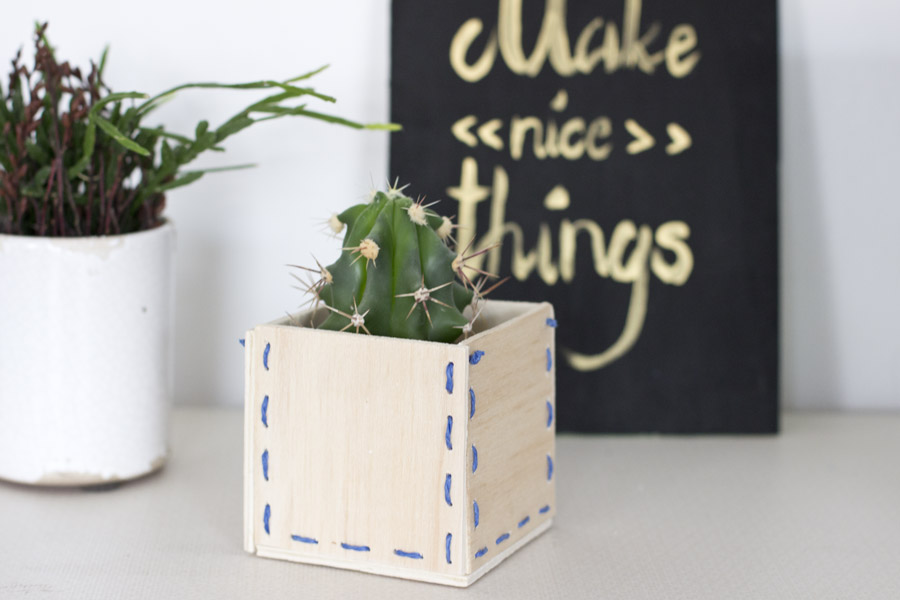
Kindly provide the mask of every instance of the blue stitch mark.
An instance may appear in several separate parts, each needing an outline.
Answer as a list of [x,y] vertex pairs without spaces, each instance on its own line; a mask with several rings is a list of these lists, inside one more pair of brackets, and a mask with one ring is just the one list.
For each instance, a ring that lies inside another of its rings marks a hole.
[[239,339],[239,342],[242,347],[245,347],[245,339]]
[[267,416],[267,411],[269,399],[269,395],[266,395],[263,400],[261,408],[261,420],[265,427],[268,427]]
[[371,547],[363,545],[353,545],[342,542],[341,546],[343,549],[361,552],[369,552]]
[[530,520],[530,516],[526,516],[525,518],[521,520],[518,524],[518,528],[520,528],[527,524]]
[[297,535],[292,535],[291,538],[295,541],[304,543],[309,544],[318,544],[318,541],[316,539]]
[[558,324],[556,320],[552,318],[547,318],[546,320],[546,324],[552,328],[556,328]]
[[446,560],[447,564],[452,564],[451,559],[451,548],[452,534],[448,533],[446,537],[445,547],[446,551]]
[[549,482],[552,478],[554,465],[553,467],[553,461],[550,455],[548,453],[547,458],[547,479]]
[[539,513],[544,514],[550,511],[550,507],[549,505],[545,505],[545,506],[539,509]]
[[476,447],[472,444],[472,452],[473,456],[472,463],[472,472],[475,473],[477,469],[478,463],[478,456]]
[[552,360],[551,351],[549,347],[546,350],[546,369],[549,373],[552,367]]
[[270,351],[270,343],[267,343],[263,354],[263,362],[265,370],[269,371],[268,360],[268,359]]
[[469,417],[470,419],[474,416],[475,412],[476,397],[474,391],[471,387],[469,390],[470,402],[470,413]]
[[417,552],[407,552],[399,549],[395,549],[394,552],[396,555],[407,558],[418,559],[422,559],[423,555]]
[[503,534],[497,538],[495,543],[498,545],[505,541],[506,540],[510,537],[510,533],[505,533]]
[[446,368],[446,389],[449,394],[453,394],[453,378],[454,362],[449,362]]
[[476,350],[469,358],[470,364],[474,365],[478,364],[485,353],[484,351]]
[[448,473],[445,480],[444,489],[445,500],[448,506],[452,506],[450,495],[451,485],[451,474]]
[[546,403],[548,413],[547,422],[547,428],[551,427],[553,420],[553,409],[552,405],[549,400]]
[[264,529],[267,534],[270,534],[270,525],[271,509],[269,504],[266,504],[263,515]]
[[476,552],[475,554],[475,558],[479,558],[483,556],[488,552],[488,548],[484,547]]
[[262,455],[262,465],[264,478],[267,482],[269,479],[268,472],[269,460],[268,462],[269,456],[268,450],[265,450]]
[[447,426],[445,436],[445,440],[446,446],[448,450],[452,450],[451,433],[452,432],[453,418],[452,416],[448,415],[447,420]]
[[473,501],[474,521],[474,527],[477,528],[479,524],[479,507],[477,501],[475,501],[474,503]]

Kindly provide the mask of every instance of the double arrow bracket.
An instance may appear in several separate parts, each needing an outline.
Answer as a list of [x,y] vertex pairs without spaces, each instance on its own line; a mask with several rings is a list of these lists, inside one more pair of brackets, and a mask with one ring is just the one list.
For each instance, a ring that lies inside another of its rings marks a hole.
[[[491,119],[478,126],[478,118],[472,114],[460,119],[450,128],[455,138],[467,146],[474,148],[478,146],[479,142],[495,150],[500,151],[504,149],[504,143],[499,133],[503,127],[503,122],[500,118]],[[634,119],[625,119],[624,124],[625,129],[634,138],[627,145],[625,149],[628,154],[635,155],[649,150],[656,145],[656,139]],[[683,152],[692,146],[692,137],[681,125],[675,122],[670,122],[665,129],[671,141],[665,146],[665,152],[672,157]]]
[[[624,123],[625,128],[634,138],[626,147],[626,152],[633,155],[649,150],[655,146],[656,140],[651,134],[633,119],[627,119]],[[671,140],[664,150],[669,155],[677,155],[688,149],[692,144],[692,137],[679,123],[671,122],[667,126],[666,131]]]

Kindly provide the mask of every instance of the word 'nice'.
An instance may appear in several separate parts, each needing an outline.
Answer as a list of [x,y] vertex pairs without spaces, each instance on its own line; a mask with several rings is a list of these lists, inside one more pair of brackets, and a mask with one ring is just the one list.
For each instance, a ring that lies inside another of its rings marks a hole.
[[[655,51],[648,50],[661,32],[661,24],[654,23],[641,33],[642,0],[625,0],[621,38],[616,22],[606,22],[600,17],[593,18],[580,32],[574,46],[571,46],[566,24],[567,0],[546,0],[541,28],[530,56],[526,56],[523,46],[523,29],[522,0],[499,0],[498,20],[497,27],[490,33],[481,55],[474,63],[467,62],[467,53],[485,27],[480,18],[470,18],[456,32],[450,44],[450,64],[459,77],[468,82],[477,82],[486,77],[493,67],[499,50],[502,59],[513,73],[534,77],[539,74],[547,58],[559,76],[570,77],[577,74],[590,74],[602,61],[606,73],[612,73],[621,68],[638,69],[652,75],[659,64],[664,62],[669,75],[680,79],[692,72],[700,58],[696,29],[691,24],[679,24],[673,27],[663,48]],[[603,28],[602,42],[594,45],[594,36]]]

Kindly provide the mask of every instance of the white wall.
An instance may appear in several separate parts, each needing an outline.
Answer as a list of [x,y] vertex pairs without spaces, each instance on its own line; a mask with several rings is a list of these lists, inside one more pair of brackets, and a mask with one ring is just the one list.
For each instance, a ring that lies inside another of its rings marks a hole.
[[[861,0],[852,5],[818,0],[786,0],[781,4],[782,92],[783,391],[787,406],[809,408],[900,408],[900,243],[900,207],[896,184],[900,161],[900,41],[893,28],[900,19],[900,4]],[[294,309],[301,298],[291,287],[285,263],[308,262],[310,252],[329,262],[335,255],[335,244],[318,232],[318,220],[362,196],[387,172],[387,138],[385,133],[357,132],[313,122],[283,120],[257,126],[228,141],[228,153],[205,159],[203,165],[258,162],[256,170],[215,175],[171,195],[168,213],[179,229],[176,399],[181,403],[238,404],[242,401],[242,353],[237,341],[246,329]],[[213,11],[206,4],[156,0],[150,9],[115,0],[76,3],[57,0],[42,3],[8,3],[0,20],[0,59],[4,63],[29,36],[34,18],[51,20],[50,37],[63,56],[80,65],[97,56],[105,42],[113,46],[106,78],[119,90],[159,91],[181,81],[285,78],[328,62],[334,65],[312,83],[340,100],[334,111],[360,120],[379,121],[388,117],[389,0],[331,0],[327,2],[220,2]],[[245,93],[186,92],[161,110],[157,117],[175,130],[189,131],[200,118],[220,123],[250,98]]]
[[817,0],[786,0],[781,4],[782,210],[782,337],[783,393],[788,406],[810,408],[900,409],[900,177],[900,38],[895,31],[900,18],[900,3],[877,0],[862,0],[852,3]]
[[[310,252],[331,263],[339,246],[319,231],[319,223],[334,211],[362,199],[371,187],[370,176],[381,178],[387,169],[387,133],[362,132],[302,119],[285,119],[253,126],[226,142],[227,152],[200,159],[203,166],[258,162],[254,170],[209,175],[199,182],[169,195],[167,213],[175,222],[179,233],[177,286],[176,399],[180,403],[235,404],[242,403],[242,349],[237,342],[247,329],[296,309],[302,298],[292,287],[286,263],[311,263]],[[29,45],[33,19],[50,20],[48,35],[62,57],[80,65],[97,58],[105,43],[111,46],[106,78],[115,89],[157,92],[186,81],[248,81],[263,78],[284,79],[329,63],[333,66],[309,82],[318,90],[339,98],[337,105],[321,107],[356,120],[383,121],[388,117],[389,1],[330,0],[326,2],[244,2],[196,3],[174,0],[153,0],[152,7],[113,0],[80,2],[53,0],[36,8],[30,2],[4,5],[0,26],[0,73],[5,77],[7,60],[23,42]],[[215,126],[242,108],[260,94],[197,90],[182,93],[158,112],[157,117],[175,131],[192,132],[197,121],[206,118]]]

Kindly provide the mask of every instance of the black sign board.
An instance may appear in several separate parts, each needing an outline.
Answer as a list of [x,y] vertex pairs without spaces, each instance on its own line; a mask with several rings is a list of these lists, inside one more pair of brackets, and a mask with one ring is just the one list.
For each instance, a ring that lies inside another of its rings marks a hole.
[[392,44],[392,119],[405,127],[392,137],[391,173],[412,184],[408,192],[441,199],[440,212],[457,215],[459,244],[476,250],[502,240],[502,246],[486,255],[482,267],[514,278],[495,292],[496,297],[552,301],[558,314],[558,423],[561,430],[608,432],[773,432],[777,430],[777,108],[776,9],[774,0],[751,2],[636,0],[456,0],[449,2],[394,0]]

